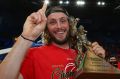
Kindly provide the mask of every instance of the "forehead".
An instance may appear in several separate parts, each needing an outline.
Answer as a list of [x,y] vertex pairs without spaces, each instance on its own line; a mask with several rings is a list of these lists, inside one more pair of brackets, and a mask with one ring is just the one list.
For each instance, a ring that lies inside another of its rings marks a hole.
[[51,13],[48,17],[47,19],[49,20],[52,19],[56,19],[63,18],[67,18],[68,16],[62,12],[54,12],[56,13]]

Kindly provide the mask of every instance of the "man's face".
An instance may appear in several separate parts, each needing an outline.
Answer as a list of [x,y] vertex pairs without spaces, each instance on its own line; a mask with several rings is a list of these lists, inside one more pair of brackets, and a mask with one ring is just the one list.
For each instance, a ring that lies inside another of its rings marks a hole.
[[54,12],[56,13],[52,13],[48,16],[47,21],[47,26],[49,34],[52,40],[52,42],[54,42],[58,44],[66,44],[64,43],[68,42],[69,36],[69,28],[68,15],[67,17],[64,13],[60,12]]

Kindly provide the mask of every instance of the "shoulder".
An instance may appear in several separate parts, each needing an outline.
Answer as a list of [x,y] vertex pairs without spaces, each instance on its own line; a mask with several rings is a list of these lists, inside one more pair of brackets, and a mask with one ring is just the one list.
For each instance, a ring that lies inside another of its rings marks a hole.
[[37,52],[37,51],[46,49],[47,47],[45,44],[44,46],[34,47],[31,48],[27,51],[30,52]]
[[29,49],[27,53],[29,53],[26,55],[33,55],[39,53],[41,53],[45,51],[49,48],[47,45],[45,45],[43,46],[37,47],[33,47]]

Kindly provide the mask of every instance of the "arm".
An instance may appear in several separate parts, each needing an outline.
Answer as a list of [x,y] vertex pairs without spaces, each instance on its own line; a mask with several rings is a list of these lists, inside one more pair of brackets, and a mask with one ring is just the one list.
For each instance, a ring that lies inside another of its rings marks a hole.
[[[25,56],[27,51],[30,47],[32,44],[32,42],[28,40],[27,40],[20,36],[18,39],[18,40],[13,47],[10,53],[8,53],[8,55],[6,57],[0,65],[0,79],[17,79],[18,77],[19,75],[19,77],[19,79],[21,78],[22,79],[20,74],[20,77],[19,74],[19,72],[20,68]],[[45,13],[47,6],[45,3],[42,8],[43,9],[38,10],[37,12],[33,13],[29,16],[28,16],[24,25],[23,32],[22,31],[22,36],[23,36],[28,39],[33,40],[37,39],[44,30],[46,25],[46,18]]]

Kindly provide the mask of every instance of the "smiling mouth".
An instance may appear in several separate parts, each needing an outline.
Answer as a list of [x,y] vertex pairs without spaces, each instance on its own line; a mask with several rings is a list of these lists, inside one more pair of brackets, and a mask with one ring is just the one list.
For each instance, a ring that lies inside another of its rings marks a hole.
[[62,30],[57,30],[53,33],[58,34],[64,34],[66,30],[64,29],[60,29]]
[[63,36],[66,31],[67,30],[56,30],[54,33],[59,37]]
[[58,44],[63,44],[67,42],[69,38],[69,31],[66,30],[68,29],[57,29],[59,30],[55,30],[52,32],[50,34],[52,41],[53,41]]

